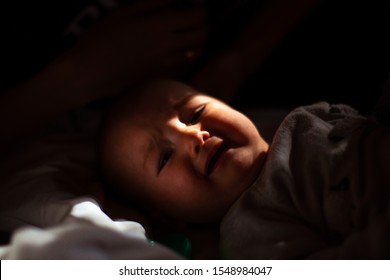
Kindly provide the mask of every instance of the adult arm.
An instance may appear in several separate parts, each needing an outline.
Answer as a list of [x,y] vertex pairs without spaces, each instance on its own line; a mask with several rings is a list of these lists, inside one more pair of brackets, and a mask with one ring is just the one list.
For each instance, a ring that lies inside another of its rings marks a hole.
[[153,1],[139,1],[124,8],[119,9],[90,28],[79,40],[75,45],[46,66],[43,70],[31,79],[4,93],[0,97],[0,143],[6,144],[46,124],[58,116],[70,110],[77,108],[97,99],[117,94],[123,90],[139,82],[157,75],[171,75],[194,61],[195,57],[188,58],[184,54],[186,49],[201,48],[207,37],[206,12],[201,9],[190,11],[179,11],[166,8],[168,0]]
[[266,2],[265,6],[260,9],[234,43],[215,57],[198,73],[193,78],[191,82],[196,87],[226,101],[230,101],[247,78],[257,69],[262,65],[274,48],[278,46],[289,33],[306,17],[316,8],[320,0],[270,0]]

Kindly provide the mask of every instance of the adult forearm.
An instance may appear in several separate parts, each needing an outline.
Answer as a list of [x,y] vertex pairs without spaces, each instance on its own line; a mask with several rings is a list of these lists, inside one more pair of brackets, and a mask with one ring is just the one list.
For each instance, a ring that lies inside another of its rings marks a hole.
[[227,102],[231,101],[248,78],[259,68],[269,56],[273,49],[275,49],[295,26],[305,18],[316,6],[320,0],[269,0],[264,7],[261,7],[251,21],[234,42],[225,49],[221,51],[206,64],[206,66],[193,76],[190,81],[191,85],[195,87]]
[[320,0],[269,0],[262,9],[260,9],[253,19],[242,33],[230,50],[241,60],[241,69],[249,74],[260,65],[270,54],[275,47],[279,45],[288,34],[291,31],[317,6]]
[[74,61],[65,56],[61,56],[50,64],[33,78],[6,92],[0,95],[0,142],[6,143],[46,124],[54,118],[72,109],[82,106],[90,101],[87,89],[77,71]]

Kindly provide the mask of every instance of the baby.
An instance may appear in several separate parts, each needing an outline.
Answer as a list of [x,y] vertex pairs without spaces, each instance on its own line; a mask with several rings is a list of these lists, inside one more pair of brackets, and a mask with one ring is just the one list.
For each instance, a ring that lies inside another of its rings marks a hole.
[[250,119],[221,101],[199,92],[180,82],[165,80],[159,80],[140,87],[130,95],[125,95],[115,103],[106,118],[102,129],[101,148],[101,162],[106,177],[111,186],[132,200],[140,202],[149,210],[179,221],[192,222],[221,222],[221,246],[225,257],[247,259],[346,258],[390,258],[390,249],[388,238],[390,231],[389,215],[390,157],[390,129],[373,119],[361,116],[353,109],[344,105],[330,105],[324,102],[298,108],[288,114],[274,135],[271,146],[266,142]]
[[102,135],[101,156],[104,170],[111,185],[130,197],[139,201],[156,211],[175,219],[193,222],[214,222],[220,220],[238,197],[253,183],[262,167],[269,146],[263,139],[252,122],[247,117],[220,101],[198,92],[182,83],[164,80],[154,82],[141,88],[131,95],[125,96],[115,104],[105,122]]

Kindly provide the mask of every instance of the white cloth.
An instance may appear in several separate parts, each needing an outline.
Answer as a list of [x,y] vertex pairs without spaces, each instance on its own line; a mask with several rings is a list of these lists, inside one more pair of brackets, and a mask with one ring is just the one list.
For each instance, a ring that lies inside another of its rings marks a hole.
[[[88,128],[97,125],[99,119],[98,115],[91,116],[83,111],[82,118],[77,117],[76,113],[70,113],[59,119],[43,131],[40,135],[19,144],[6,156],[1,158],[0,165],[0,231],[11,231],[22,226],[31,225],[39,227],[47,227],[59,224],[73,206],[69,200],[79,197],[88,196],[98,201],[102,201],[103,193],[96,168],[98,162],[96,153],[95,134],[96,128]],[[88,123],[83,126],[83,122]]]
[[139,223],[130,221],[113,221],[102,211],[95,201],[85,198],[69,202],[74,205],[68,215],[64,218],[63,222],[55,226],[44,229],[30,226],[23,227],[15,231],[9,245],[0,247],[0,259],[71,259],[75,260],[98,259],[106,260],[131,259],[182,259],[181,257],[169,249],[156,243],[149,243],[145,235],[145,230]]
[[143,226],[134,221],[114,221],[103,212],[98,203],[103,200],[103,191],[97,171],[96,136],[100,113],[83,109],[68,114],[58,120],[50,127],[34,139],[18,145],[6,158],[2,158],[0,164],[0,231],[12,233],[10,244],[0,247],[0,259],[180,259],[177,254],[161,245],[148,243]]

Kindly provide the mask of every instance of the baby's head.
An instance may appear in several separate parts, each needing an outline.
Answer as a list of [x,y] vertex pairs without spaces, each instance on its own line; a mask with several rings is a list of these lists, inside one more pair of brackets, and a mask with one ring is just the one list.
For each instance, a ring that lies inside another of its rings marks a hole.
[[103,171],[111,187],[115,188],[123,195],[136,200],[159,213],[178,220],[190,222],[210,222],[220,220],[238,197],[254,182],[260,171],[269,146],[263,139],[254,125],[246,116],[218,100],[199,92],[180,82],[167,80],[158,80],[139,87],[136,91],[119,98],[110,111],[103,125],[101,143],[101,155]]

